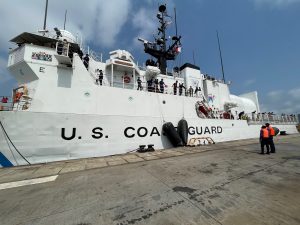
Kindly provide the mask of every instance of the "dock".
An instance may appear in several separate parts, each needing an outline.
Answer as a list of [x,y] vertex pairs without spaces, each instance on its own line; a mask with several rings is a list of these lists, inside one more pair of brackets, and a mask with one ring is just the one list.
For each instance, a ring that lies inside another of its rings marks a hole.
[[240,225],[261,224],[300,225],[300,134],[275,137],[276,153],[268,155],[259,155],[260,147],[257,139],[241,140],[194,147],[186,147],[143,153],[130,153],[122,155],[57,162],[37,165],[6,168],[0,168],[0,225],[128,225],[132,224],[175,225]]

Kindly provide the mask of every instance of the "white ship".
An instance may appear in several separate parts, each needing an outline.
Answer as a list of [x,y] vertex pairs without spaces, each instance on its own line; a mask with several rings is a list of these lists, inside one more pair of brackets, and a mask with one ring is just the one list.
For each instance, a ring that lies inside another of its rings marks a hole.
[[[56,29],[55,32],[23,33],[10,40],[18,46],[9,52],[8,69],[18,83],[18,87],[14,89],[11,98],[2,98],[0,109],[0,163],[1,167],[43,163],[64,160],[121,154],[139,149],[141,145],[150,145],[157,149],[166,149],[178,144],[197,145],[258,137],[261,125],[268,122],[287,134],[297,133],[296,126],[297,121],[295,117],[260,113],[257,91],[238,96],[230,94],[228,83],[203,74],[197,66],[187,63],[167,73],[167,60],[175,60],[181,49],[180,36],[174,36],[167,47],[166,32],[168,21],[166,8],[163,4],[159,9],[157,17],[160,25],[158,35],[154,42],[142,39],[146,53],[150,54],[154,60],[148,60],[145,67],[138,66],[132,55],[126,50],[111,51],[109,59],[103,61],[90,52],[88,69],[81,58],[82,50],[78,41],[69,31]],[[177,126],[181,120],[179,142],[175,141],[165,124]],[[99,78],[100,70],[104,72],[101,86]],[[186,88],[173,87],[176,81]],[[138,77],[141,81],[142,91],[139,87]],[[163,79],[164,83],[159,83]]]

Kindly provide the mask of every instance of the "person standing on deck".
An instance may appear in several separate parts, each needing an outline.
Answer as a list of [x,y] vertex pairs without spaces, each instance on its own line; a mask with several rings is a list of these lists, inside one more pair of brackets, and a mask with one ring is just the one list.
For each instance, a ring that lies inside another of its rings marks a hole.
[[178,82],[176,79],[176,82],[172,85],[173,87],[173,91],[174,95],[177,95],[177,92]]
[[179,85],[179,94],[181,97],[183,90],[183,89],[187,89],[185,88],[183,83],[182,83],[180,84]]
[[147,86],[148,92],[153,92],[154,88],[153,87],[153,78],[149,79],[147,82]]
[[83,59],[83,62],[86,68],[88,69],[89,65],[89,56],[87,53]]
[[160,93],[164,93],[164,87],[166,86],[162,78],[159,82],[160,92]]
[[189,90],[188,93],[189,91],[189,96],[192,97],[193,97],[193,93],[194,91],[192,87],[193,86],[190,86]]
[[267,154],[270,154],[269,147],[269,135],[270,137],[268,129],[267,130],[266,126],[262,126],[260,132],[260,139],[261,149],[261,153],[259,154],[264,154],[264,146],[266,146],[267,150]]
[[154,90],[157,94],[158,93],[160,92],[158,88],[159,84],[159,83],[158,79],[155,79],[154,82]]
[[137,90],[138,90],[142,91],[143,89],[142,85],[142,81],[141,81],[140,77],[138,77],[137,82],[138,85]]
[[195,92],[195,96],[198,97],[199,97],[198,91],[199,92],[201,92],[201,88],[197,86],[196,85]]
[[269,133],[269,141],[270,149],[271,153],[275,153],[275,147],[273,139],[273,136],[275,136],[275,131],[273,127],[268,123],[265,124],[267,129],[268,129]]

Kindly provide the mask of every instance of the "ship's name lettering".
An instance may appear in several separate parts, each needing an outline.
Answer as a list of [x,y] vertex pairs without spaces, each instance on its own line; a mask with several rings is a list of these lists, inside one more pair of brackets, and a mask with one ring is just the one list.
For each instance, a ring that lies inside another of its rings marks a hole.
[[[161,136],[160,130],[156,127],[146,128],[148,127],[137,127],[139,128],[131,127],[126,127],[124,130],[124,136],[127,138],[141,137],[141,138],[149,136],[149,137],[156,136]],[[193,135],[212,134],[219,134],[223,132],[223,130],[221,126],[209,126],[201,127],[203,126],[198,127],[190,126],[188,130],[189,135]],[[65,140],[73,140],[74,138],[81,139],[83,138],[81,136],[77,134],[77,132],[76,128],[69,129],[63,128],[61,128],[61,138]],[[96,139],[108,138],[108,135],[104,135],[103,130],[104,129],[100,127],[96,127],[92,129],[91,138]],[[165,134],[163,133],[162,133],[163,136]]]
[[[72,128],[71,133],[68,129],[68,131],[66,131],[66,128],[62,128],[61,131],[61,135],[62,139],[67,140],[71,140],[75,138],[76,138],[76,128]],[[102,137],[108,138],[108,135],[106,135],[104,136],[103,132],[103,128],[99,127],[96,127],[92,129],[92,132],[91,137],[95,139],[99,139],[104,138]],[[77,137],[78,139],[82,139],[82,138],[79,134]]]
[[146,137],[148,134],[150,137],[154,135],[160,136],[160,134],[157,128],[156,127],[150,128],[152,129],[148,129],[145,127],[140,127],[136,129],[137,128],[132,127],[128,127],[124,129],[124,133],[125,137],[130,138],[132,138],[136,136],[141,137]]
[[[124,129],[124,136],[128,138],[140,137],[153,136],[161,136],[161,135],[157,127],[148,128],[144,127],[135,128],[133,127],[128,127]],[[212,126],[198,127],[190,126],[188,129],[188,131],[189,135],[193,135],[212,134],[220,134],[224,131],[223,130],[221,126]],[[177,127],[174,128],[177,129]]]
[[190,126],[188,129],[189,136],[190,135],[194,135],[198,134],[196,135],[209,134],[219,134],[223,132],[223,130],[221,126],[212,126],[208,127],[210,126],[202,127],[196,127]]

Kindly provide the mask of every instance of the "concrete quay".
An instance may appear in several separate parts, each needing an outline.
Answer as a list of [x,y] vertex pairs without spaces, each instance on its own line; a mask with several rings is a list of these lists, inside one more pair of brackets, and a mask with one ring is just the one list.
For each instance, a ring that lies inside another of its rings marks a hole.
[[162,225],[220,224],[227,225],[242,224],[299,225],[300,219],[300,134],[296,135],[280,136],[275,138],[276,153],[269,155],[259,155],[258,139],[243,140],[220,143],[214,145],[171,149],[146,153],[135,153],[106,157],[57,162],[39,165],[5,168],[0,169],[0,225],[99,225],[155,224]]

